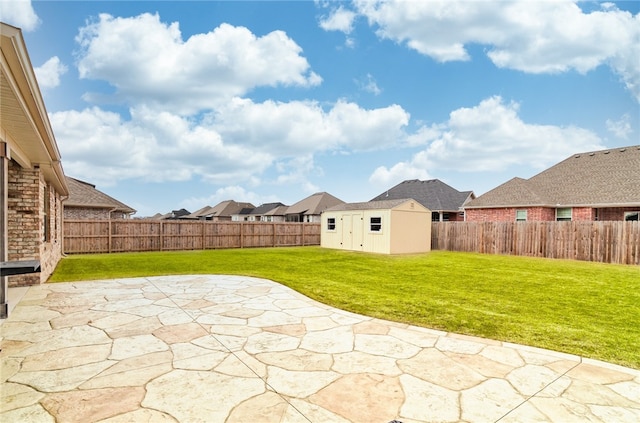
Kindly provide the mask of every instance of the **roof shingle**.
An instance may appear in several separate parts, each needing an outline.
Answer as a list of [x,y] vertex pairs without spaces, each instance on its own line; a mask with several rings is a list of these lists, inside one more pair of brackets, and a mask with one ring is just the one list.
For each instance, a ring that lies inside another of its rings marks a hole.
[[575,154],[544,171],[528,179],[515,178],[469,202],[465,208],[511,207],[518,206],[548,206],[552,207],[587,206],[609,207],[640,206],[640,146],[631,146],[583,153]]

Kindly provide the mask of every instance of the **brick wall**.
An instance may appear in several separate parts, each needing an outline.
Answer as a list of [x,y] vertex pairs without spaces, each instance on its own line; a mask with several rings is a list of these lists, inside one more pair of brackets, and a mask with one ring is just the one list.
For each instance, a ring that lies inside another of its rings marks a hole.
[[624,220],[624,216],[625,212],[635,212],[640,211],[640,207],[633,207],[631,208],[604,208],[598,209],[598,220],[603,221]]
[[[38,284],[45,281],[53,271],[61,257],[62,229],[60,223],[62,208],[60,195],[46,184],[39,169],[23,169],[15,161],[10,161],[8,172],[8,191],[7,212],[8,226],[8,260],[40,260],[42,272],[38,274],[19,275],[8,277],[9,286],[21,286]],[[48,225],[45,225],[45,210],[49,211],[47,218]],[[48,202],[48,209],[44,206]]]
[[[64,218],[71,220],[109,220],[109,209],[91,208],[74,207],[64,206]],[[113,216],[113,218],[118,218],[120,217]]]
[[[554,208],[544,207],[531,207],[527,208],[505,208],[483,209],[470,209],[466,210],[467,221],[472,222],[507,222],[516,220],[516,211],[521,210],[527,210],[527,221],[555,221],[556,217],[556,212]],[[595,220],[595,210],[591,208],[573,208],[572,213],[572,220],[577,221],[591,221]]]

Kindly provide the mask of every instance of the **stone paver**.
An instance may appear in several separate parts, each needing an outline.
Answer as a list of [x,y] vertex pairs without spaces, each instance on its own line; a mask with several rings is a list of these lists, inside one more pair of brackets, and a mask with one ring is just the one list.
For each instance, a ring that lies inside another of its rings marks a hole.
[[28,289],[11,314],[0,326],[0,421],[59,422],[389,422],[394,420],[406,423],[435,422],[640,422],[640,371],[546,350],[459,335],[365,317],[324,306],[272,281],[257,278],[217,275],[156,277],[34,286]]

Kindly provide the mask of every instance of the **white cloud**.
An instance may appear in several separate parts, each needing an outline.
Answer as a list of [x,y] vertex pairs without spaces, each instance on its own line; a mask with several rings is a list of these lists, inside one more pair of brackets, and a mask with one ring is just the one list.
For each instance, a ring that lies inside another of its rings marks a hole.
[[607,64],[621,77],[627,88],[640,100],[640,13],[634,16],[609,5],[591,13],[584,13],[573,0],[503,2],[456,0],[405,1],[401,0],[376,1],[356,0],[354,4],[359,13],[367,17],[370,25],[376,27],[378,36],[406,44],[410,48],[441,62],[470,59],[466,46],[472,44],[482,44],[488,46],[487,54],[496,66],[532,73],[553,73],[574,70],[585,73],[603,64]]
[[179,116],[164,112],[159,114],[146,108],[131,109],[132,120],[124,121],[118,114],[95,108],[54,113],[50,117],[65,163],[65,170],[71,174],[107,185],[118,180],[135,178],[155,182],[188,180],[196,176],[208,181],[222,183],[238,180],[248,181],[251,175],[260,173],[272,163],[273,157],[267,153],[254,151],[240,144],[225,143],[217,132],[205,126],[198,126]]
[[329,16],[320,20],[320,27],[327,31],[339,31],[349,35],[353,29],[353,23],[356,16],[357,16],[355,12],[346,9],[342,6],[340,6],[336,9],[332,10]]
[[366,77],[358,81],[356,81],[358,85],[361,89],[365,91],[373,94],[377,96],[381,94],[382,90],[379,88],[375,79],[371,74],[367,74]]
[[629,114],[624,114],[619,120],[615,121],[608,119],[606,121],[606,125],[607,129],[617,137],[626,140],[633,131],[631,127],[630,118]]
[[394,186],[405,180],[414,179],[419,179],[424,180],[432,178],[424,167],[417,167],[414,163],[406,162],[400,162],[389,168],[382,166],[375,169],[375,170],[368,180],[371,184],[379,188],[384,187]]
[[177,112],[186,114],[213,108],[222,101],[238,95],[242,95],[259,86],[293,85],[307,87],[318,85],[322,81],[319,76],[310,70],[310,65],[302,55],[302,49],[282,31],[275,31],[258,38],[246,28],[223,24],[208,33],[194,35],[183,41],[178,22],[167,24],[160,21],[160,16],[146,13],[133,18],[115,18],[106,14],[100,15],[98,20],[81,28],[77,40],[81,47],[78,64],[79,73],[82,78],[99,79],[109,82],[116,90],[115,97],[122,101],[150,106],[165,106]]
[[250,100],[237,98],[210,115],[188,118],[172,113],[141,106],[130,108],[131,120],[125,120],[118,114],[95,107],[83,110],[53,113],[50,117],[65,163],[65,169],[71,174],[105,184],[132,178],[154,181],[183,181],[196,177],[212,183],[253,182],[266,170],[277,164],[275,170],[281,177],[273,183],[297,180],[304,182],[306,175],[322,173],[313,161],[313,155],[318,152],[342,150],[370,150],[387,146],[405,137],[403,129],[410,117],[398,106],[370,110],[362,109],[356,104],[340,101],[326,112],[317,103],[305,102],[278,103],[271,101],[256,104]]
[[22,29],[24,31],[32,31],[36,29],[40,22],[39,18],[33,9],[32,5],[30,0],[0,0],[0,21]]
[[390,168],[380,167],[371,176],[370,181],[375,182],[414,178],[422,172],[434,173],[438,171],[481,172],[498,172],[515,166],[524,168],[541,170],[577,152],[591,151],[605,148],[597,135],[590,131],[573,126],[565,127],[525,123],[518,115],[519,104],[513,102],[506,104],[501,97],[495,96],[484,100],[475,107],[458,109],[451,112],[448,121],[438,125],[423,128],[416,137],[427,144],[426,148],[414,155],[410,160],[396,164]]
[[54,88],[60,85],[60,77],[67,72],[68,68],[60,60],[57,56],[51,58],[41,66],[34,69],[40,88]]
[[409,114],[397,105],[368,110],[356,104],[340,100],[326,112],[317,102],[306,102],[294,101],[287,103],[268,101],[256,103],[248,99],[235,99],[216,110],[214,127],[227,140],[238,140],[260,151],[264,149],[284,157],[303,155],[319,151],[327,151],[344,148],[351,150],[373,150],[394,144],[405,137],[404,128],[409,122]]

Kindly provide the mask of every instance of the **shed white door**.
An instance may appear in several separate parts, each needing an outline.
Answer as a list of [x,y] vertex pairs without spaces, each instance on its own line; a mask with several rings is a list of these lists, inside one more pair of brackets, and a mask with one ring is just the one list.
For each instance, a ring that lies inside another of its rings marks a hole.
[[342,240],[341,244],[343,249],[354,250],[363,250],[363,218],[362,214],[345,214],[341,216],[342,224]]

